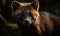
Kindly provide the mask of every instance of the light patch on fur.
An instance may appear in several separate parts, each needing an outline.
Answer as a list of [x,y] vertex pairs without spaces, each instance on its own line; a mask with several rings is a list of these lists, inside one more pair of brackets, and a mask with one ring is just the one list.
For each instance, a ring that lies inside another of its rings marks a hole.
[[32,3],[20,3],[20,5],[25,6],[27,6],[31,4]]
[[34,16],[35,14],[34,18],[38,19],[39,16],[39,12],[34,10],[31,11],[31,12]]

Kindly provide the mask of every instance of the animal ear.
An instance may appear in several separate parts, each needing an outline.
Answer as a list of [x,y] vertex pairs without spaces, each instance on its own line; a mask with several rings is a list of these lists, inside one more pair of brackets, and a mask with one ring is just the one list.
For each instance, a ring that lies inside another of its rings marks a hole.
[[31,6],[36,10],[40,9],[39,8],[39,1],[35,0],[35,1],[31,3]]
[[15,1],[12,1],[11,7],[13,11],[16,11],[20,6],[19,2]]

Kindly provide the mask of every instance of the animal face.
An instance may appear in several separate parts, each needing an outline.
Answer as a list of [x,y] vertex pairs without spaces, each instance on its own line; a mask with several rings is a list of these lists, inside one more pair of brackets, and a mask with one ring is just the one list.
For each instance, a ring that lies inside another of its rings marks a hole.
[[39,10],[39,2],[37,1],[35,1],[31,3],[20,3],[16,1],[13,1],[11,5],[12,9],[12,16],[20,23],[25,25],[29,25],[36,21],[38,19],[39,15],[38,8]]

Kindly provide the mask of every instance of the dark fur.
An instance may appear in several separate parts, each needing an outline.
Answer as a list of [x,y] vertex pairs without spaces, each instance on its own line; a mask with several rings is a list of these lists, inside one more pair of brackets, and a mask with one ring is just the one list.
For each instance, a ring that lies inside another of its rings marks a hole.
[[[40,13],[38,11],[39,4],[38,1],[33,2],[31,5],[23,6],[19,4],[18,2],[14,2],[12,3],[12,10],[13,11],[12,14],[14,18],[15,18],[18,22],[17,22],[18,23],[18,26],[22,34],[22,36],[53,36],[53,34],[56,31],[56,28],[58,30],[59,27],[60,25],[60,18],[57,17],[51,14],[45,12],[41,12]],[[27,17],[29,20],[26,19]],[[27,21],[28,23],[25,22],[25,21]],[[22,18],[23,17],[23,18]],[[31,19],[30,18],[31,18]],[[25,19],[26,19],[26,20]],[[24,23],[23,23],[24,22]]]

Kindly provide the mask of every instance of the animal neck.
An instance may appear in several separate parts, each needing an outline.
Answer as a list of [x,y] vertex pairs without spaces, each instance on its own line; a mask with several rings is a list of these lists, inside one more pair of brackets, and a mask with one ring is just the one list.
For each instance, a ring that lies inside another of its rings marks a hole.
[[42,34],[41,25],[40,27],[41,23],[41,19],[40,14],[33,24],[34,27],[37,33],[40,35]]

